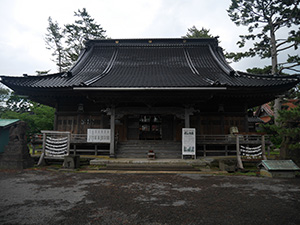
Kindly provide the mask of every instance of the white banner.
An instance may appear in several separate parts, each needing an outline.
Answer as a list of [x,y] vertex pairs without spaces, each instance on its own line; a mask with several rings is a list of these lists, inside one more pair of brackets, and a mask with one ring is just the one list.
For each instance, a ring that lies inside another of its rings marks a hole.
[[111,130],[109,129],[87,129],[87,142],[100,143],[110,143],[111,137]]
[[196,129],[194,128],[183,128],[182,131],[182,155],[196,155]]

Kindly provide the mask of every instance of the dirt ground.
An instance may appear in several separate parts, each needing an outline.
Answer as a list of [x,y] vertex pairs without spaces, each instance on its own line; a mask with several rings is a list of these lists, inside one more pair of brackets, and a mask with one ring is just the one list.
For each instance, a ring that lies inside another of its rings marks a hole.
[[0,224],[56,224],[80,225],[87,224],[176,224],[265,224],[300,224],[300,179],[279,179],[239,176],[228,176],[197,174],[135,174],[113,173],[82,173],[35,170],[26,170],[21,172],[13,171],[0,171]]

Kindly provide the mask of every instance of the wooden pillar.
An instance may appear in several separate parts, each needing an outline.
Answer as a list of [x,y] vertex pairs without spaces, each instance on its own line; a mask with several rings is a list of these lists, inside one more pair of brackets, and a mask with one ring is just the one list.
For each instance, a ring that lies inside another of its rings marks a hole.
[[173,141],[176,141],[176,136],[177,128],[176,117],[174,114],[173,119]]
[[263,135],[261,136],[261,140],[262,144],[261,142],[262,148],[262,156],[263,160],[267,160],[266,154],[265,151],[265,136]]
[[185,128],[190,128],[190,112],[189,108],[185,108]]
[[237,162],[237,167],[242,170],[244,170],[243,164],[241,158],[240,151],[240,147],[239,140],[240,136],[238,135],[236,135],[236,146]]
[[221,134],[224,134],[222,135],[226,134],[225,129],[225,122],[224,113],[222,113],[221,116]]
[[248,107],[246,103],[245,106],[245,132],[249,132],[249,128],[248,115]]
[[45,155],[46,141],[46,135],[47,134],[43,133],[43,146],[42,153],[40,157],[37,165],[39,166],[43,164],[42,163],[46,162],[44,160]]
[[58,116],[57,113],[58,115],[58,103],[55,104],[55,108],[54,123],[54,130],[57,130],[58,128],[58,123],[57,125],[58,122],[58,118],[57,120]]
[[110,125],[111,133],[110,150],[110,157],[115,157],[115,148],[114,150],[115,146],[115,106],[112,106],[111,109]]

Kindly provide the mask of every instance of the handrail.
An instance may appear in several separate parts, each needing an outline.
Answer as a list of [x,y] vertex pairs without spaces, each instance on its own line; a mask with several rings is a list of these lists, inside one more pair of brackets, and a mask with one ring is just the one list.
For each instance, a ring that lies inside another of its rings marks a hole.
[[209,142],[209,143],[222,144],[226,143],[231,144],[229,143],[235,144],[236,136],[239,136],[240,141],[243,142],[247,143],[248,141],[249,143],[256,142],[260,142],[262,138],[263,135],[267,141],[269,138],[269,136],[268,135],[260,134],[256,134],[250,133],[248,134],[238,134],[218,135],[196,135],[196,138],[197,144],[201,144]]

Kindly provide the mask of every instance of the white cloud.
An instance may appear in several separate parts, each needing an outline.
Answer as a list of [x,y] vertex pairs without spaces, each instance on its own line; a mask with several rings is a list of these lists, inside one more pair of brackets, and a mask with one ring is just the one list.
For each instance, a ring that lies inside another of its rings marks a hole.
[[[14,75],[23,73],[34,74],[36,70],[46,70],[50,69],[54,73],[57,69],[55,65],[51,60],[51,52],[45,48],[44,37],[48,23],[47,19],[50,16],[61,25],[74,22],[74,12],[85,7],[91,16],[107,31],[107,35],[112,38],[147,38],[180,37],[186,34],[188,28],[194,25],[198,28],[203,27],[210,30],[211,35],[220,36],[221,46],[227,51],[240,51],[236,45],[239,35],[246,32],[247,27],[237,27],[230,19],[227,14],[226,10],[229,6],[230,0],[155,0],[84,0],[53,0],[49,1],[33,0],[0,0],[0,15],[1,13],[0,27],[1,31],[0,36],[0,74]],[[267,60],[259,60],[251,58],[237,63],[232,64],[233,68],[240,70],[255,66],[263,66],[271,63]]]

